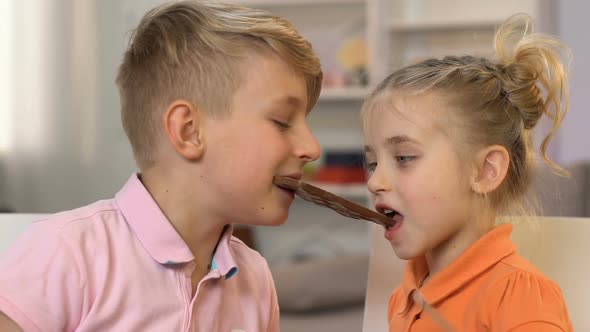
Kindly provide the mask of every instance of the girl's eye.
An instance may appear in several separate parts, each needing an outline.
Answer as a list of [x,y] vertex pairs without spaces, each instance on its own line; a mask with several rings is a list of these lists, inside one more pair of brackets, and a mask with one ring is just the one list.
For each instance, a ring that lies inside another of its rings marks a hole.
[[288,123],[276,120],[273,120],[273,121],[280,129],[284,130],[289,128],[292,126]]
[[397,156],[396,158],[399,164],[405,164],[415,159],[415,156]]
[[371,163],[366,163],[365,168],[368,173],[373,173],[375,170],[377,166],[377,163],[375,162],[369,162]]

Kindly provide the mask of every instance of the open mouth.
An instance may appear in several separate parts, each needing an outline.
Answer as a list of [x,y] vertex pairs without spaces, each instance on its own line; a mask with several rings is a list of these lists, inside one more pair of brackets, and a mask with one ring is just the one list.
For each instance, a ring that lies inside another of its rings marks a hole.
[[393,227],[403,220],[403,215],[401,214],[397,211],[392,209],[384,208],[378,208],[377,211],[382,214],[383,214],[394,221],[395,223],[391,226],[387,227],[388,229]]

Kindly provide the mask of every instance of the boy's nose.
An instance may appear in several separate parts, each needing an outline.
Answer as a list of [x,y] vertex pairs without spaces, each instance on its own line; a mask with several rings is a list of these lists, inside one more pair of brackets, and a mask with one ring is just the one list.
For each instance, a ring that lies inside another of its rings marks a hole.
[[297,148],[296,152],[299,158],[308,162],[314,161],[318,159],[320,155],[320,146],[316,138],[313,134],[309,128],[306,128],[300,138],[296,144]]

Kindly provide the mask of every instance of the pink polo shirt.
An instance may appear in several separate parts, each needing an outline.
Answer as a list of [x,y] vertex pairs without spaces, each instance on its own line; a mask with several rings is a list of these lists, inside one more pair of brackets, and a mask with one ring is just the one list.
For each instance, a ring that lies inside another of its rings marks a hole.
[[211,270],[199,284],[194,297],[191,296],[191,274],[194,268],[194,258],[188,247],[168,221],[136,175],[133,175],[112,200],[100,201],[75,210],[59,213],[33,224],[0,259],[0,309],[26,331],[204,331],[239,331],[254,332],[279,330],[279,313],[274,285],[267,263],[261,255],[233,237],[231,226],[224,232],[214,254]]

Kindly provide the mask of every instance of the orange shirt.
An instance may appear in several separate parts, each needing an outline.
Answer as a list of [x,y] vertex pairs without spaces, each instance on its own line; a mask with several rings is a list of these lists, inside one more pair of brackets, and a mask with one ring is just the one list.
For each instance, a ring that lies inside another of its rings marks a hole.
[[400,332],[443,331],[430,314],[423,310],[422,306],[412,300],[412,291],[419,289],[423,298],[459,332],[491,331],[496,332],[544,332],[573,331],[561,290],[557,284],[545,276],[531,264],[516,253],[516,247],[511,240],[512,225],[508,224],[499,226],[490,231],[477,241],[447,268],[434,275],[424,286],[420,287],[428,274],[428,268],[424,257],[418,258],[409,262],[404,273],[402,284],[394,291],[389,303],[388,318],[390,332]]

